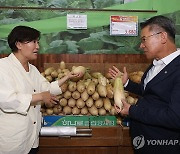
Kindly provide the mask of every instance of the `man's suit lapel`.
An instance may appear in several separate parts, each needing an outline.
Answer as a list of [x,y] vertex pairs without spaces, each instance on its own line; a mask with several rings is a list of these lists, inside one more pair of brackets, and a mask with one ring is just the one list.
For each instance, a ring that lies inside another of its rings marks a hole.
[[[152,80],[148,82],[146,86],[145,91],[147,90],[154,85],[166,78],[170,75],[175,71],[176,71],[177,67],[177,65],[180,65],[180,56],[179,56],[176,58],[170,63],[159,72]],[[143,80],[144,82],[144,79]]]
[[142,93],[144,90],[144,79],[145,79],[148,72],[153,66],[153,64],[151,64],[146,70],[143,75],[141,81],[141,87]]

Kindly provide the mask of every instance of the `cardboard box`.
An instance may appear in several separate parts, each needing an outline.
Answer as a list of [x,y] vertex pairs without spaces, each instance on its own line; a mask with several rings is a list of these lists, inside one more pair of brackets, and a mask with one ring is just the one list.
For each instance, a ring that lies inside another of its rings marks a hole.
[[51,126],[78,126],[82,127],[101,126],[116,126],[117,124],[117,120],[115,116],[70,116],[64,116],[55,115],[51,116],[43,116],[43,125],[44,127]]

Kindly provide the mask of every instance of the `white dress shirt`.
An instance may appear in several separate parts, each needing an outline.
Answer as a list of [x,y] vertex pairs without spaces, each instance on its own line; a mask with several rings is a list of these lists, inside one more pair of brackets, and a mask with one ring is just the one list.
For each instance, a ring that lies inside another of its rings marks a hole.
[[155,60],[157,59],[153,60],[153,66],[152,67],[148,72],[145,79],[144,80],[144,90],[148,82],[152,80],[166,65],[163,61],[164,60]]
[[153,62],[153,66],[148,72],[145,79],[144,80],[144,90],[148,82],[152,80],[163,68],[167,65],[175,58],[180,55],[180,50],[178,50],[165,57],[159,60],[154,59]]
[[[156,60],[153,60],[153,65],[156,65],[152,67],[148,72],[144,81],[144,90],[148,82],[154,78],[160,71],[174,59],[178,56],[180,55],[180,49],[176,49],[178,50],[174,52],[167,56],[162,59],[158,60],[154,59]],[[126,83],[125,82],[124,86],[125,88],[128,84],[129,82],[129,78]]]

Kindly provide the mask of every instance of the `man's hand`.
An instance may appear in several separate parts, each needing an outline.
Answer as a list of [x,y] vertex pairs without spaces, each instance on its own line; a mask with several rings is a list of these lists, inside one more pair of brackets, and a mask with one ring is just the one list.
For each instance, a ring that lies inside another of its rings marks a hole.
[[129,115],[129,109],[131,105],[126,102],[125,100],[121,100],[123,104],[122,110],[120,110],[120,108],[115,104],[114,103],[115,110],[116,108],[117,113],[119,113],[124,116],[127,115]]
[[108,74],[109,73],[111,78],[114,79],[117,77],[121,77],[122,75],[122,81],[124,85],[127,81],[128,79],[128,74],[126,70],[126,67],[123,68],[123,73],[121,72],[120,71],[117,67],[113,66],[113,68],[109,68]]

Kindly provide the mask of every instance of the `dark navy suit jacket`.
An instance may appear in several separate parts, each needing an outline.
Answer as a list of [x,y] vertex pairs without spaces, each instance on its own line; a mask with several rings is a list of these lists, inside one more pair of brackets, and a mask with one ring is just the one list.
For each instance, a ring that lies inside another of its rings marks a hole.
[[147,69],[143,76],[140,84],[135,83],[130,81],[125,89],[136,94],[140,96],[136,105],[131,105],[129,112],[129,116],[131,120],[130,125],[130,130],[133,143],[135,146],[135,153],[142,154],[170,154],[168,153],[175,154],[180,154],[180,56],[178,56],[170,63],[164,68],[147,84],[144,90],[144,80],[148,71],[152,66],[152,65]]

